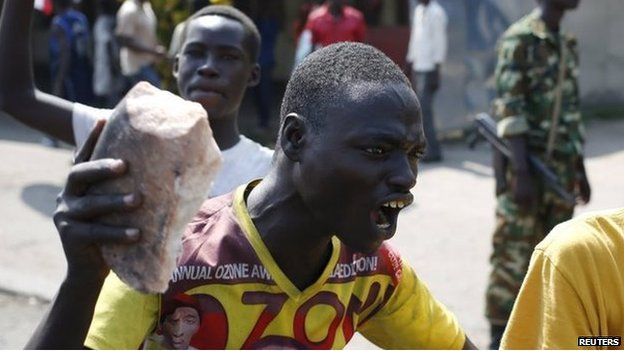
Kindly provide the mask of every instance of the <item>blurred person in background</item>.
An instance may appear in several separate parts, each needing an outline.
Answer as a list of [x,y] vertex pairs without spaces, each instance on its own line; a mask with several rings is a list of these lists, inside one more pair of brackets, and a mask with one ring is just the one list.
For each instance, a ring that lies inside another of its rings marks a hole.
[[98,0],[97,7],[98,14],[93,28],[94,48],[94,61],[93,90],[97,99],[96,103],[98,107],[110,108],[115,106],[120,99],[124,84],[119,65],[119,48],[115,36],[117,4],[116,0]]
[[494,102],[494,113],[498,120],[498,134],[507,141],[512,152],[509,162],[495,162],[496,182],[497,205],[496,210],[496,225],[493,235],[493,252],[490,260],[492,268],[486,293],[486,314],[491,326],[491,349],[497,349],[506,326],[515,300],[527,271],[532,251],[556,225],[573,217],[574,205],[563,200],[547,188],[541,178],[536,177],[529,167],[528,154],[538,157],[554,172],[560,185],[570,193],[576,193],[578,203],[587,203],[590,199],[590,187],[585,170],[583,152],[585,137],[585,130],[581,115],[578,79],[579,75],[579,53],[576,39],[559,28],[564,14],[578,6],[579,0],[538,0],[538,8],[512,25],[499,39],[497,67],[494,74],[498,98]]
[[116,34],[118,42],[121,47],[120,52],[120,62],[121,70],[127,81],[127,88],[133,86],[140,81],[146,81],[156,87],[160,87],[161,80],[154,66],[155,62],[167,56],[164,46],[158,44],[156,33],[157,19],[149,0],[125,0],[117,13],[117,21]]
[[315,4],[307,2],[305,2],[300,5],[298,9],[297,16],[293,24],[293,31],[295,42],[296,43],[298,42],[301,35],[305,28],[309,14],[316,8]]
[[284,12],[284,5],[283,0],[261,0],[255,2],[254,17],[254,21],[261,35],[261,45],[259,58],[259,62],[261,70],[261,79],[259,85],[254,88],[255,98],[255,102],[258,113],[258,126],[262,129],[267,130],[270,124],[271,108],[273,106],[274,94],[274,83],[272,75],[275,64],[275,51],[277,38],[283,24]]
[[423,117],[423,125],[427,142],[427,152],[421,161],[426,162],[437,162],[443,160],[439,142],[436,134],[433,111],[434,96],[440,86],[441,66],[445,60],[447,52],[447,27],[448,19],[445,11],[436,0],[419,0],[418,5],[415,7],[409,44],[406,60],[413,87],[420,101]]
[[[90,28],[86,16],[75,8],[72,0],[54,0],[54,14],[50,30],[49,51],[50,67],[52,86],[52,94],[73,102],[88,104],[93,101],[92,80],[92,71],[90,47]],[[58,147],[58,140],[46,137],[41,141],[45,146]]]
[[295,67],[310,53],[315,50],[339,42],[364,42],[366,31],[366,25],[364,17],[360,11],[350,6],[346,6],[346,0],[327,0],[324,4],[313,10],[308,17],[307,22],[303,31],[300,35],[295,56]]

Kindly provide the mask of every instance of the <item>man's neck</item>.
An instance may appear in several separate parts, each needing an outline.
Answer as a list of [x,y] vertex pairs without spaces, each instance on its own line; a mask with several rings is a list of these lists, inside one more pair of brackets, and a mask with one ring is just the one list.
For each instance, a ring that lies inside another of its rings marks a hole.
[[559,32],[561,22],[563,17],[566,11],[555,7],[551,5],[550,6],[546,5],[541,5],[540,10],[541,14],[540,17],[545,23],[547,28],[552,32]]
[[320,226],[306,207],[290,182],[279,176],[279,169],[274,169],[262,182],[252,190],[247,199],[247,205],[251,218],[267,248],[278,265],[288,278],[298,289],[303,290],[314,283],[320,276],[327,264],[332,252],[331,235],[328,230]]
[[221,116],[221,118],[209,119],[210,126],[212,130],[214,138],[220,150],[226,150],[237,144],[240,140],[240,134],[237,122],[238,110],[231,116]]

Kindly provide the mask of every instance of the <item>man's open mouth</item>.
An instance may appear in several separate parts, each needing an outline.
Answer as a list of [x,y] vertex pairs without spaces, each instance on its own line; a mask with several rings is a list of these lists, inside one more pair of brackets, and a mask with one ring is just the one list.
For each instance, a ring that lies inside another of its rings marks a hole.
[[378,209],[371,211],[371,217],[378,229],[383,230],[387,230],[395,225],[396,225],[399,212],[405,207],[412,203],[411,201],[405,200],[398,200],[394,201],[390,201],[383,203]]

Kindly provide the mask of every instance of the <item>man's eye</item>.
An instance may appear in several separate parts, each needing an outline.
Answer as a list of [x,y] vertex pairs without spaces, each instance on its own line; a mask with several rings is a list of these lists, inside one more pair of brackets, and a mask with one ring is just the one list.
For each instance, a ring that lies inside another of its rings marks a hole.
[[365,149],[366,152],[373,155],[382,155],[386,153],[386,151],[384,148],[376,146],[377,147],[369,147]]
[[420,149],[412,149],[408,154],[408,156],[412,158],[419,159],[423,157],[424,155],[424,151]]
[[224,54],[223,56],[222,54],[222,58],[228,61],[238,60],[238,56],[233,54]]
[[184,54],[188,56],[194,57],[198,57],[198,56],[202,55],[202,51],[197,49],[188,49],[184,51]]

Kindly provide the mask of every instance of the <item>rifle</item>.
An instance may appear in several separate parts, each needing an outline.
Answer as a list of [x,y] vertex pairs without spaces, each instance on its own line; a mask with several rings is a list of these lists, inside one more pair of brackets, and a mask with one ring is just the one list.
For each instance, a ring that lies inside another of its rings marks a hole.
[[[545,185],[549,188],[563,200],[570,205],[576,204],[576,197],[559,184],[558,179],[554,172],[545,165],[540,159],[533,155],[529,154],[528,159],[530,166],[537,175],[544,181]],[[496,122],[486,113],[480,113],[475,118],[476,127],[479,134],[508,160],[512,159],[511,151],[506,141],[500,138],[497,134]],[[470,145],[474,145],[477,140],[473,140]]]

